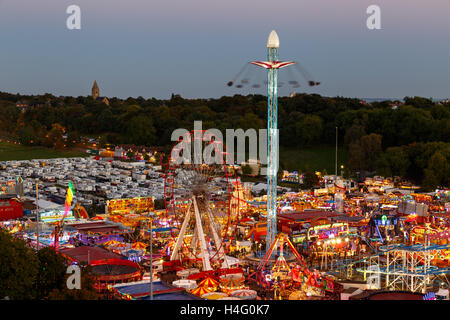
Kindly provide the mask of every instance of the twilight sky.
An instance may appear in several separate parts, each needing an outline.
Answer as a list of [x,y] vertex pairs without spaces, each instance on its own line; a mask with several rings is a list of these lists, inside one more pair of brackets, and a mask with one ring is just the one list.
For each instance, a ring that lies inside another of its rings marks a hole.
[[[224,1],[208,0],[0,0],[0,91],[26,94],[89,95],[94,78],[98,81],[102,95],[124,98],[141,96],[168,99],[171,93],[177,93],[187,98],[207,98],[233,94],[241,92],[225,85],[247,61],[266,59],[266,39],[272,29],[276,30],[280,38],[280,60],[298,60],[322,85],[310,89],[303,85],[297,92],[314,92],[328,96],[380,98],[401,98],[414,95],[437,98],[450,98],[450,0],[285,0],[230,0]],[[368,30],[366,26],[366,8],[373,4],[381,6],[381,30]],[[74,4],[81,7],[81,30],[66,29],[67,7]],[[289,73],[282,69],[279,81],[288,81]],[[255,77],[264,80],[263,72],[257,69]],[[282,89],[281,94],[289,94],[288,89]],[[253,93],[265,93],[262,89]]]

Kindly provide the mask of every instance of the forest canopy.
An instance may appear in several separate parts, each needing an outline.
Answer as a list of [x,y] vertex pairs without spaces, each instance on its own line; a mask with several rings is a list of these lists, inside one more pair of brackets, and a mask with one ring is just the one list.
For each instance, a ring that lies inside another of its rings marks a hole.
[[[278,124],[281,146],[294,148],[318,145],[334,146],[338,127],[338,140],[348,153],[347,167],[353,172],[362,171],[378,171],[386,174],[401,175],[421,182],[425,179],[432,185],[448,184],[449,172],[450,103],[437,102],[421,97],[406,97],[401,101],[386,101],[367,103],[359,99],[339,97],[325,97],[315,94],[298,94],[292,97],[280,97],[278,107]],[[216,99],[186,99],[174,94],[169,100],[147,99],[141,97],[124,99],[110,98],[108,105],[88,97],[56,97],[50,94],[30,96],[0,93],[0,120],[2,135],[14,136],[24,144],[58,147],[56,136],[67,134],[72,142],[76,142],[82,135],[101,136],[102,143],[159,146],[172,146],[171,133],[178,128],[193,129],[194,121],[202,120],[203,129],[216,128],[223,132],[227,129],[264,129],[267,122],[267,97],[260,95],[244,95],[226,96]],[[16,105],[18,101],[25,102],[29,105],[23,113]],[[439,173],[429,173],[434,167],[439,167]],[[445,163],[445,167],[440,167],[439,163]]]

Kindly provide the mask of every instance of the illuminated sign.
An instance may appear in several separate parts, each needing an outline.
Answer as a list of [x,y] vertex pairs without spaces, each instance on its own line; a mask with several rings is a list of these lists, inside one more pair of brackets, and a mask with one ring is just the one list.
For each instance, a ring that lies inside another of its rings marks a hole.
[[[47,223],[59,221],[63,218],[65,211],[63,210],[50,210],[52,211],[47,211],[40,214],[40,218],[42,222]],[[72,221],[76,219],[73,215],[73,211],[70,210],[67,214],[64,220],[65,221]]]
[[135,198],[119,199],[107,200],[107,210],[108,214],[127,214],[131,212],[131,211],[136,212],[148,212],[154,210],[154,206],[153,197],[139,197]]
[[321,225],[309,228],[307,234],[308,240],[317,239],[327,239],[349,234],[349,230],[348,225],[347,223],[333,223],[335,224],[331,224]]
[[411,231],[411,235],[417,238],[417,241],[423,241],[424,236],[427,235],[430,240],[436,240],[449,239],[450,237],[450,230],[446,230],[442,231],[431,228],[430,227],[416,226]]
[[287,171],[283,171],[282,179],[282,182],[299,183],[299,175],[297,171],[294,171],[291,173]]

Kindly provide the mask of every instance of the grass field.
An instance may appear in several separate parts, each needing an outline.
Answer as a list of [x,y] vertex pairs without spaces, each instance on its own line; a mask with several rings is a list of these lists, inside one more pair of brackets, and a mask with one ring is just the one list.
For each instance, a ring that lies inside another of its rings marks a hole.
[[19,160],[41,159],[60,158],[76,157],[83,156],[87,156],[87,154],[83,152],[77,151],[60,151],[52,149],[41,147],[32,147],[10,143],[4,142],[0,142],[0,161]]
[[[317,146],[308,148],[286,148],[280,147],[280,163],[283,169],[288,170],[299,170],[303,171],[308,170],[321,171],[325,168],[329,174],[333,174],[335,170],[335,148],[331,146]],[[2,141],[0,144],[0,161],[19,160],[41,159],[60,158],[87,156],[87,154],[81,151],[62,151],[41,147],[31,147],[17,144],[9,143]],[[338,173],[340,173],[340,165],[345,163],[347,159],[347,155],[343,148],[338,148]]]
[[[280,147],[280,153],[279,157],[281,166],[286,170],[299,170],[303,171],[308,170],[321,171],[325,168],[328,174],[334,174],[335,170],[335,147],[329,146],[314,146],[316,147],[304,148],[286,148]],[[347,154],[343,148],[338,148],[338,174],[340,174],[340,166],[345,165],[347,158]]]

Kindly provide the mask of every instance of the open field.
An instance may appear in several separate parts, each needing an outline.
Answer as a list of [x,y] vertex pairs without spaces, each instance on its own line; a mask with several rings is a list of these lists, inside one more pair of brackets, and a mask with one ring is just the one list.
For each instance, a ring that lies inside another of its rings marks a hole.
[[[280,164],[283,169],[292,171],[293,170],[299,170],[303,171],[308,170],[319,171],[326,170],[328,174],[334,174],[335,170],[335,147],[329,146],[315,146],[308,148],[286,148],[280,147]],[[344,148],[340,147],[338,150],[338,174],[340,174],[340,166],[345,164],[347,159],[347,155]]]
[[[307,171],[321,171],[326,170],[328,174],[334,174],[335,170],[335,148],[331,146],[314,146],[316,147],[304,148],[284,148],[280,147],[280,154],[279,156],[282,169],[290,171],[299,170],[302,172]],[[347,154],[343,148],[338,148],[338,174],[341,173],[340,165],[345,165],[347,158]],[[240,178],[246,182],[265,182],[266,177],[258,176],[259,177],[243,176]],[[282,183],[278,180],[278,184],[287,187],[293,187],[295,186],[288,183]]]
[[[308,170],[321,171],[325,168],[329,174],[334,173],[335,152],[335,148],[331,146],[317,146],[308,148],[286,148],[280,147],[280,164],[283,169],[288,170],[299,170],[303,171]],[[62,151],[41,147],[32,147],[0,141],[0,161],[19,160],[42,159],[75,157],[88,155],[84,152],[75,150],[67,151]],[[338,148],[338,167],[346,162],[347,155],[343,148]],[[340,173],[339,167],[337,172]]]
[[84,152],[78,151],[60,151],[43,147],[32,147],[16,144],[1,141],[0,144],[0,161],[19,160],[41,159],[60,158],[77,157],[81,156],[83,157],[88,155]]

